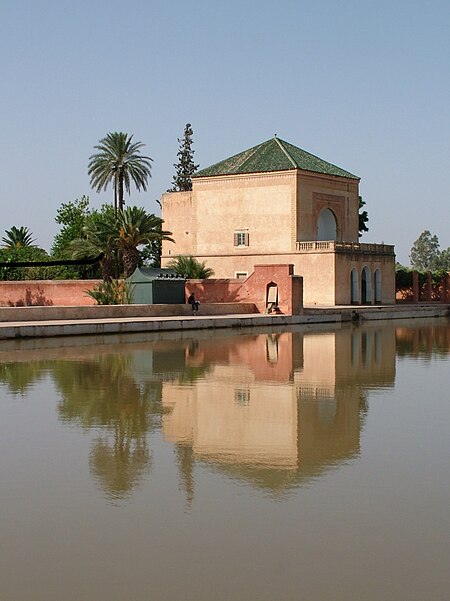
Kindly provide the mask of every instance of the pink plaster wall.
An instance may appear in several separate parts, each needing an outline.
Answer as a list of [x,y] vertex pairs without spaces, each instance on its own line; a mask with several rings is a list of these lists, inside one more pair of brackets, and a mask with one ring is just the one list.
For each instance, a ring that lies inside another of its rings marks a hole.
[[86,294],[86,290],[91,289],[101,280],[30,280],[28,281],[10,281],[0,282],[0,306],[83,306],[94,305],[97,303],[93,299]]
[[[289,315],[298,314],[302,311],[303,303],[303,278],[293,275],[294,267],[290,264],[278,264],[273,265],[257,265],[251,275],[244,280],[232,279],[187,280],[186,285],[186,298],[193,292],[202,303],[253,303],[261,314],[266,310],[267,286],[273,282],[278,288],[278,305],[280,313]],[[54,281],[36,281],[0,282],[0,306],[18,307],[23,306],[83,306],[96,305],[95,301],[85,293],[87,289],[92,289],[100,280],[56,280]]]
[[254,271],[246,280],[226,279],[189,280],[186,283],[186,293],[188,297],[193,292],[197,299],[205,303],[224,302],[249,302],[254,303],[260,313],[264,313],[266,309],[267,286],[272,283],[276,284],[278,288],[278,304],[280,312],[284,314],[299,314],[302,309],[303,294],[301,277],[293,275],[293,265],[287,264],[280,265],[256,265]]

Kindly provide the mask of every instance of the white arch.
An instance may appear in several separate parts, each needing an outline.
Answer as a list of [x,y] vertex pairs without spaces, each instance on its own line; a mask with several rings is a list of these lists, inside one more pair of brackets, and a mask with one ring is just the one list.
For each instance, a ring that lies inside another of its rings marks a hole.
[[360,298],[359,295],[359,291],[358,272],[356,268],[352,268],[350,275],[351,297],[351,304],[354,304],[359,303]]
[[317,224],[317,240],[337,240],[337,222],[335,214],[329,208],[324,208],[320,213],[318,217]]

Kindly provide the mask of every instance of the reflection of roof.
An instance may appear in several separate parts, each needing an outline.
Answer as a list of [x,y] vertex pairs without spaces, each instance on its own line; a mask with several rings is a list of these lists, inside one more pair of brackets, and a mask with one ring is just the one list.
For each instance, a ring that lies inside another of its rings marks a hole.
[[195,173],[193,178],[240,174],[295,170],[299,169],[312,172],[338,176],[353,179],[359,179],[358,177],[301,149],[275,137],[267,141]]
[[244,463],[222,463],[219,458],[211,457],[195,457],[215,472],[225,473],[231,478],[245,482],[274,495],[285,495],[291,490],[306,484],[316,478],[320,477],[333,470],[337,470],[343,463],[347,463],[357,457],[359,453],[359,446],[349,450],[347,454],[330,457],[328,463],[307,463],[303,464],[300,459],[297,469],[282,469],[274,467],[261,465],[251,465]]

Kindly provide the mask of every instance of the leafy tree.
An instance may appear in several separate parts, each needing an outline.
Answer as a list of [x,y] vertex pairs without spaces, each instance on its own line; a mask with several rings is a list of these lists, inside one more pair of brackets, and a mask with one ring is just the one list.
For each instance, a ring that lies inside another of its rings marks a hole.
[[361,237],[363,233],[369,231],[367,224],[369,220],[367,211],[366,210],[362,211],[362,209],[365,205],[366,204],[364,200],[363,201],[362,196],[359,196],[359,237]]
[[133,136],[123,132],[109,132],[94,148],[99,151],[89,158],[88,172],[91,186],[98,192],[106,190],[111,181],[114,187],[114,207],[116,211],[124,208],[124,188],[130,195],[130,186],[132,181],[139,192],[142,188],[146,192],[148,180],[151,176],[151,158],[140,154],[140,149],[145,145],[140,142],[132,142]]
[[[161,268],[162,243],[162,239],[159,238],[154,240],[150,243],[143,247],[140,251],[140,261],[139,266],[143,265],[150,266],[156,268]],[[159,206],[162,210],[162,204],[159,199],[155,199],[155,201]],[[160,225],[158,229],[162,229],[162,220]]]
[[122,255],[124,271],[124,277],[130,277],[138,265],[140,260],[139,246],[157,241],[165,240],[172,241],[171,232],[162,230],[162,219],[152,214],[149,214],[142,208],[134,206],[118,212],[117,216],[118,234],[115,240],[117,246]]
[[[72,254],[71,243],[75,240],[82,238],[83,234],[83,228],[90,215],[89,204],[89,197],[83,195],[81,199],[76,199],[67,203],[62,203],[55,218],[56,223],[62,226],[60,231],[55,235],[51,251],[52,258],[57,259],[72,259]],[[58,278],[73,279],[98,276],[97,272],[98,266],[62,266],[58,268]]]
[[176,271],[177,274],[183,275],[190,279],[206,279],[214,275],[214,271],[206,266],[205,262],[200,262],[192,256],[179,255],[168,263],[168,267]]
[[446,272],[450,272],[450,247],[447,247],[449,248],[443,250],[440,254],[439,263],[439,267],[440,269],[445,271]]
[[425,229],[414,243],[410,252],[410,259],[412,268],[421,271],[434,271],[440,267],[440,249],[438,237],[435,235],[431,235],[430,231],[426,230]]
[[177,173],[173,176],[172,187],[168,192],[187,191],[192,190],[192,176],[198,168],[199,165],[195,165],[193,160],[194,150],[191,148],[193,143],[192,138],[193,132],[191,124],[187,123],[185,127],[183,139],[178,139],[180,146],[177,154],[178,158],[178,163],[174,164]]
[[161,267],[162,241],[160,238],[154,240],[150,243],[144,246],[140,251],[140,257],[139,266],[150,266],[156,268]]
[[67,203],[62,203],[55,218],[56,223],[62,226],[61,230],[55,236],[51,250],[51,254],[56,258],[66,258],[70,256],[70,251],[68,247],[72,240],[78,239],[82,237],[83,228],[90,214],[89,207],[89,197],[83,195],[81,199],[76,199]]
[[34,240],[32,239],[32,235],[28,227],[22,226],[18,228],[13,225],[10,230],[6,230],[5,233],[6,234],[2,239],[3,243],[4,243],[3,247],[11,249],[14,248],[29,247],[34,246]]
[[[19,246],[15,247],[0,249],[0,263],[33,262],[41,262],[49,260],[49,256],[45,250],[35,246]],[[32,267],[0,267],[0,280],[12,281],[25,280],[32,280],[53,279],[55,268],[48,266],[40,267],[34,266]]]

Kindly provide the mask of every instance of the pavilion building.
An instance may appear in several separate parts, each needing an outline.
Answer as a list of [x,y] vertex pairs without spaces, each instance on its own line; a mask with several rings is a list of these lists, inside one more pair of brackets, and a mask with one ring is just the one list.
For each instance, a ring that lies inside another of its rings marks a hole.
[[303,300],[305,305],[389,304],[395,302],[395,255],[393,245],[359,243],[359,177],[276,137],[200,171],[194,175],[192,191],[164,193],[162,201],[165,228],[173,233],[175,244],[164,241],[162,249],[162,266],[178,255],[192,255],[214,270],[216,278],[245,278],[253,272],[255,265],[293,264],[295,274],[303,277]]

